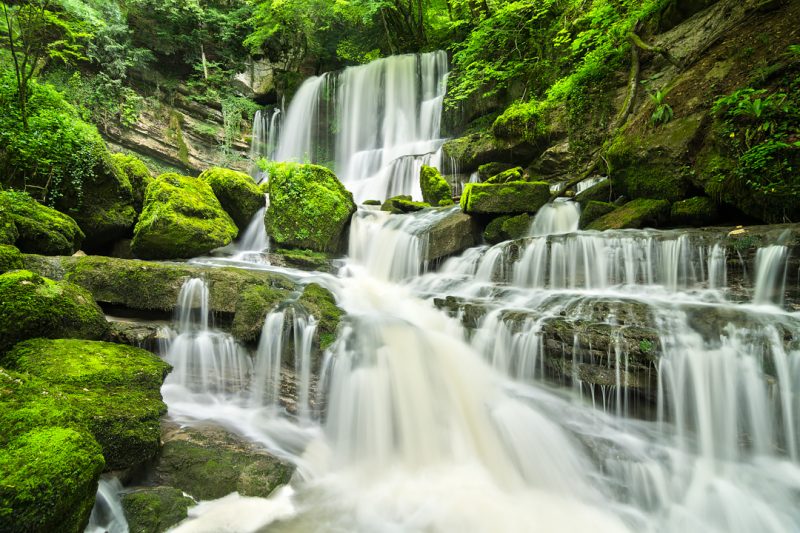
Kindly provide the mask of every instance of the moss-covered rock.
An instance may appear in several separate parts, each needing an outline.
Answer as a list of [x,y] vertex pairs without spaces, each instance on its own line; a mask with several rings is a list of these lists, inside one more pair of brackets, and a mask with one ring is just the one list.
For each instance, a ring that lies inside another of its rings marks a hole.
[[692,189],[691,180],[691,168],[692,160],[705,117],[704,112],[674,120],[655,130],[644,133],[626,133],[618,137],[607,153],[607,158],[612,170],[611,177],[615,193],[624,195],[630,198],[653,198],[662,199],[672,202],[686,198]]
[[460,204],[463,211],[468,214],[507,214],[534,213],[549,201],[550,193],[548,184],[543,182],[527,182],[520,181],[500,184],[472,183],[466,185],[462,194]]
[[515,168],[508,169],[501,172],[488,178],[484,183],[497,184],[502,184],[511,182],[526,181],[525,171],[520,167],[513,167]]
[[267,314],[275,307],[286,299],[289,294],[285,291],[280,291],[264,285],[252,285],[244,288],[236,301],[236,310],[231,327],[231,333],[237,339],[246,343],[258,342]]
[[19,233],[8,211],[0,205],[0,244],[11,245],[15,243],[19,237]]
[[0,530],[7,532],[56,531],[78,533],[83,531],[88,521],[94,502],[99,476],[104,464],[99,445],[87,433],[71,428],[45,427],[35,429],[17,436],[0,449]]
[[492,125],[492,133],[497,137],[503,139],[510,139],[523,140],[533,145],[540,144],[546,142],[548,135],[547,120],[545,116],[546,110],[543,104],[537,101],[529,101],[525,102],[517,101],[508,106],[501,115],[496,118]]
[[606,202],[610,202],[612,199],[612,187],[611,180],[605,179],[583,191],[577,194],[573,200],[583,205],[591,201]]
[[401,195],[387,199],[381,206],[381,211],[387,211],[393,214],[403,214],[419,211],[432,206],[426,202],[417,202],[412,200],[410,195]]
[[580,228],[586,228],[590,223],[603,216],[613,211],[616,207],[614,204],[596,201],[589,201],[586,205],[582,207],[580,216],[579,225]]
[[[14,244],[24,252],[48,255],[70,255],[79,249],[84,238],[84,234],[75,221],[71,217],[38,203],[26,193],[14,191],[0,191],[0,219],[5,225],[5,236],[6,244]],[[17,234],[13,241],[10,238]]]
[[306,312],[315,317],[317,321],[317,333],[319,337],[320,350],[325,350],[335,339],[338,326],[344,313],[336,304],[335,298],[331,292],[318,284],[313,283],[306,286],[297,303],[306,310]]
[[529,145],[527,141],[515,141],[497,138],[489,132],[483,130],[457,138],[449,140],[442,146],[444,154],[456,161],[461,172],[471,172],[477,169],[481,165],[492,162],[509,163],[522,160],[529,160],[536,155],[538,149]]
[[490,162],[479,166],[477,171],[480,182],[484,182],[491,177],[501,173],[502,172],[514,168],[514,164],[494,162]]
[[434,206],[448,206],[453,204],[452,197],[452,190],[450,186],[444,178],[436,168],[425,165],[422,165],[420,173],[420,185],[424,202]]
[[289,266],[303,270],[314,270],[331,272],[331,257],[327,254],[310,250],[292,249],[276,249],[273,255],[279,255],[283,262]]
[[134,155],[119,153],[113,153],[112,158],[113,162],[126,176],[131,186],[133,205],[137,213],[140,213],[143,207],[145,192],[153,177],[144,163]]
[[0,275],[0,315],[4,319],[0,323],[0,354],[18,342],[33,337],[97,339],[103,338],[109,329],[103,313],[92,297],[85,289],[68,282],[56,282],[29,271],[17,270]]
[[139,464],[155,456],[160,446],[160,419],[166,412],[166,405],[161,401],[160,387],[170,367],[151,352],[128,346],[109,343],[68,339],[33,339],[18,344],[1,359],[4,366],[29,373],[58,386],[67,396],[67,400],[79,414],[80,418],[102,448],[107,469],[122,469]]
[[672,225],[681,226],[690,226],[695,227],[711,225],[719,221],[719,215],[716,203],[708,197],[694,197],[688,199],[676,202],[672,205],[670,218]]
[[155,479],[157,483],[178,488],[198,499],[216,499],[235,491],[242,495],[267,497],[277,486],[288,483],[294,470],[291,466],[221,430],[199,430],[185,428],[164,436],[164,446],[155,470]]
[[490,244],[496,244],[508,240],[518,239],[527,236],[532,221],[532,217],[526,213],[515,216],[504,216],[493,219],[487,226],[483,234],[484,240]]
[[186,518],[188,514],[188,508],[194,505],[194,500],[184,495],[182,490],[171,487],[160,486],[160,487],[145,488],[123,494],[121,500],[130,533],[162,533]]
[[232,170],[216,167],[204,171],[198,178],[210,186],[225,211],[229,214],[240,230],[245,230],[255,214],[260,209],[265,205],[264,194],[249,175]]
[[383,203],[380,200],[370,199],[362,202],[362,205],[369,206],[379,206]]
[[308,249],[319,252],[334,252],[339,249],[343,241],[345,230],[356,207],[351,193],[347,191],[332,171],[322,166],[308,164],[282,163],[274,166],[270,171],[269,190],[270,204],[265,216],[265,222],[268,233],[275,242],[284,247]]
[[635,229],[647,227],[658,227],[662,225],[669,219],[670,205],[666,200],[641,198],[632,201],[591,222],[586,228],[591,230],[626,229]]
[[22,253],[14,246],[0,244],[0,274],[11,270],[15,270],[23,268]]
[[231,218],[223,209],[210,186],[204,182],[197,179],[168,172],[158,177],[147,187],[143,210],[135,227],[132,250],[137,257],[155,259],[180,258],[189,258],[204,254],[215,248],[229,244],[238,233],[237,227]]

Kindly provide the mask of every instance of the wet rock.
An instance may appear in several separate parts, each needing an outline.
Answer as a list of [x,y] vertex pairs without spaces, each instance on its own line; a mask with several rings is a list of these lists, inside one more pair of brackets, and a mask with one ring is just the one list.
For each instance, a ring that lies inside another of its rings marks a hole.
[[586,203],[581,210],[579,225],[580,228],[586,228],[590,223],[603,216],[613,211],[616,207],[610,203],[594,201],[593,200]]
[[491,221],[487,226],[483,234],[484,240],[490,244],[496,244],[504,241],[523,238],[527,235],[532,221],[532,217],[526,213],[515,216],[507,216],[499,217]]
[[432,261],[458,253],[479,243],[480,239],[480,231],[478,225],[473,218],[460,212],[456,209],[452,209],[452,212],[442,219],[437,221],[427,232],[428,245],[425,260]]
[[453,204],[452,197],[453,193],[449,184],[442,176],[436,168],[425,165],[422,165],[420,173],[420,185],[424,202],[434,206],[448,206]]
[[714,201],[707,197],[694,197],[688,199],[679,201],[674,203],[671,208],[670,220],[672,225],[679,226],[688,226],[693,227],[708,226],[716,223],[719,219],[718,207]]
[[507,214],[534,213],[549,201],[550,193],[548,184],[543,182],[531,182],[518,181],[500,184],[476,183],[467,184],[462,194],[460,204],[463,211],[468,214]]
[[481,131],[447,141],[443,146],[443,153],[457,162],[462,172],[471,172],[477,169],[480,165],[491,162],[512,163],[522,160],[528,160],[535,155],[538,150],[525,141],[502,140],[497,138],[489,132]]
[[162,533],[186,518],[188,514],[188,508],[195,504],[193,499],[184,495],[182,491],[173,487],[159,486],[138,489],[132,492],[127,492],[122,495],[122,505],[129,528],[130,533]]
[[665,200],[657,200],[640,198],[627,203],[600,217],[589,224],[585,229],[594,230],[625,229],[638,229],[648,227],[661,227],[669,218],[670,204]]
[[114,343],[123,344],[148,350],[152,352],[157,352],[161,343],[167,340],[166,328],[170,325],[168,321],[135,321],[109,318],[109,331],[107,340]]
[[381,210],[389,212],[393,214],[403,214],[415,212],[431,207],[430,203],[413,201],[410,195],[400,195],[387,199],[381,206]]

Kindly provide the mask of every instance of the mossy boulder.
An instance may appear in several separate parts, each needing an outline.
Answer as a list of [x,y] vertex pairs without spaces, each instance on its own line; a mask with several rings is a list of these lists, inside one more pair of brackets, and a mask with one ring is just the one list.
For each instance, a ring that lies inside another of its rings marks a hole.
[[243,288],[236,301],[236,310],[231,327],[231,333],[237,339],[246,343],[255,343],[259,340],[267,314],[287,298],[288,293],[284,291],[278,291],[266,285],[254,285]]
[[108,325],[103,313],[90,294],[85,289],[68,282],[57,282],[25,270],[16,270],[0,275],[0,315],[3,319],[0,323],[0,353],[4,352],[18,342],[33,337],[94,339],[104,338],[108,330]]
[[225,211],[229,214],[240,230],[245,230],[254,216],[265,204],[264,194],[249,175],[244,173],[217,167],[206,170],[198,178],[209,185]]
[[622,194],[632,199],[641,198],[655,198],[673,202],[686,198],[692,191],[691,177],[692,173],[691,164],[703,130],[704,112],[673,120],[657,129],[643,133],[639,132],[626,132],[618,137],[608,151],[607,158],[612,170],[610,174],[615,194]]
[[580,228],[586,228],[590,223],[603,216],[613,211],[617,208],[615,205],[607,202],[589,201],[581,210],[579,225]]
[[453,204],[452,197],[452,190],[450,186],[441,174],[436,168],[425,165],[422,165],[420,173],[420,185],[424,202],[434,206],[448,206]]
[[594,230],[625,229],[637,229],[647,227],[658,227],[669,221],[670,205],[666,200],[640,198],[627,203],[600,217],[589,224],[585,229]]
[[266,231],[276,243],[283,247],[308,249],[319,252],[336,252],[341,246],[345,236],[345,229],[356,209],[352,194],[347,191],[332,171],[324,167],[310,164],[281,163],[274,166],[270,171],[269,189],[270,203],[265,216]]
[[381,211],[387,211],[393,214],[402,214],[420,211],[431,206],[428,202],[417,202],[412,200],[410,195],[401,195],[387,199],[381,206]]
[[22,254],[15,246],[0,244],[0,274],[4,273],[11,270],[15,270],[23,268]]
[[79,249],[84,238],[84,233],[75,221],[69,216],[38,203],[26,193],[6,190],[0,192],[0,222],[3,226],[4,244],[15,244],[22,252],[49,255],[70,255]]
[[379,200],[373,199],[369,199],[362,202],[362,205],[367,206],[381,206],[382,202]]
[[487,181],[491,177],[510,169],[514,168],[514,165],[509,163],[490,162],[479,166],[477,171],[479,180],[483,182]]
[[671,224],[677,226],[686,226],[695,227],[711,225],[715,224],[719,219],[718,207],[714,201],[707,197],[695,197],[676,202],[672,205],[670,217]]
[[107,469],[124,469],[141,463],[155,456],[160,446],[160,419],[166,412],[166,405],[161,401],[160,387],[170,367],[151,352],[128,346],[102,342],[67,339],[32,339],[18,344],[2,358],[3,365],[36,376],[49,383],[55,384],[67,395],[67,399],[96,440],[101,446]]
[[288,483],[293,473],[293,467],[224,431],[216,429],[193,429],[183,428],[164,435],[164,445],[155,469],[155,480],[158,484],[175,487],[199,499],[207,500],[219,498],[233,492],[246,496],[266,497],[278,486]]
[[575,196],[574,200],[582,205],[584,205],[590,201],[609,202],[612,200],[612,185],[611,180],[605,179],[581,192]]
[[112,158],[113,162],[126,176],[131,186],[133,205],[137,213],[140,213],[143,207],[145,192],[153,177],[144,163],[134,155],[119,153],[113,153]]
[[278,255],[284,263],[291,267],[303,270],[320,271],[330,272],[332,270],[331,257],[327,254],[310,250],[294,249],[276,249],[273,255]]
[[43,427],[15,436],[0,449],[0,530],[7,532],[56,531],[78,533],[83,531],[88,521],[94,502],[99,477],[104,465],[99,446],[90,435],[77,429],[58,427]]
[[131,246],[133,253],[138,257],[148,259],[189,258],[207,253],[213,249],[229,244],[238,235],[238,230],[233,220],[223,209],[210,186],[201,180],[168,172],[160,176],[151,182],[146,191],[143,210],[134,231],[134,236]]
[[479,183],[471,183],[466,185],[462,194],[460,204],[462,211],[468,214],[474,214],[485,215],[534,213],[549,201],[550,193],[548,184],[544,182],[530,182],[519,181],[500,184]]
[[532,217],[526,213],[515,216],[503,216],[493,219],[487,226],[483,234],[484,240],[490,244],[496,244],[504,241],[523,238],[528,235],[530,227],[532,221]]
[[520,181],[526,181],[524,170],[520,167],[515,167],[503,171],[488,178],[484,183],[497,184],[501,184]]
[[315,283],[306,286],[297,303],[309,314],[315,317],[317,321],[317,333],[319,337],[320,350],[325,350],[335,340],[338,327],[344,313],[337,305],[333,294],[327,289]]
[[437,219],[427,232],[428,245],[426,249],[425,261],[435,261],[461,252],[480,243],[480,230],[479,223],[471,216],[464,214],[460,209],[452,208],[438,208],[445,210],[446,216]]
[[182,490],[171,487],[160,486],[158,487],[144,488],[123,494],[121,500],[130,533],[161,533],[169,529],[188,517],[188,508],[195,504],[193,499],[184,495]]
[[507,163],[524,160],[529,160],[540,151],[525,141],[498,138],[488,131],[482,130],[446,141],[443,146],[444,154],[456,161],[461,172],[471,172],[477,169],[481,165],[492,162]]

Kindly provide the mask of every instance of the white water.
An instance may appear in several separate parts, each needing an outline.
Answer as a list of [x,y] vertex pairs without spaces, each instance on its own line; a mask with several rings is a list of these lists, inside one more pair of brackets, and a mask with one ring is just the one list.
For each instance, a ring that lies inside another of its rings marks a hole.
[[420,200],[419,173],[422,164],[441,167],[440,118],[448,70],[446,53],[440,51],[428,54],[395,56],[306,80],[295,95],[284,118],[274,159],[280,161],[297,161],[332,165],[339,177],[354,194],[356,200],[382,199],[401,194],[409,194]]
[[116,477],[104,477],[99,480],[96,498],[85,533],[128,533],[129,529],[122,506],[120,494],[123,490],[122,485]]
[[262,181],[265,177],[264,173],[258,164],[259,160],[263,158],[267,160],[274,159],[280,128],[281,109],[275,108],[270,113],[260,110],[256,111],[253,121],[253,126],[250,153],[251,168],[250,175],[258,182]]

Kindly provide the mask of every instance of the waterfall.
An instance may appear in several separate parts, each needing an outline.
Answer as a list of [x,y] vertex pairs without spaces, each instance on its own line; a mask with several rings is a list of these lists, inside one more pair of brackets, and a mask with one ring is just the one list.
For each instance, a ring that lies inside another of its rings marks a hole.
[[257,110],[254,116],[249,160],[251,161],[250,175],[259,183],[264,177],[263,171],[258,165],[258,161],[263,158],[267,160],[273,160],[275,154],[276,146],[279,134],[281,109],[275,108],[268,113],[264,110]]
[[529,232],[529,236],[543,236],[577,232],[580,215],[580,207],[576,202],[564,201],[558,201],[547,204],[539,209],[532,222]]
[[115,477],[102,477],[99,482],[95,502],[85,533],[128,533],[129,527],[122,506],[120,495],[123,489],[119,480]]
[[753,298],[753,302],[759,304],[774,304],[779,306],[783,305],[788,254],[788,247],[781,245],[771,245],[758,250],[756,258],[756,278]]
[[418,183],[420,167],[425,164],[441,167],[440,119],[448,70],[446,53],[440,51],[426,54],[394,56],[342,71],[307,79],[294,97],[284,119],[274,158],[280,161],[293,161],[333,164],[337,174],[359,202],[368,199],[382,199],[401,194],[410,194],[416,199],[422,199]]

